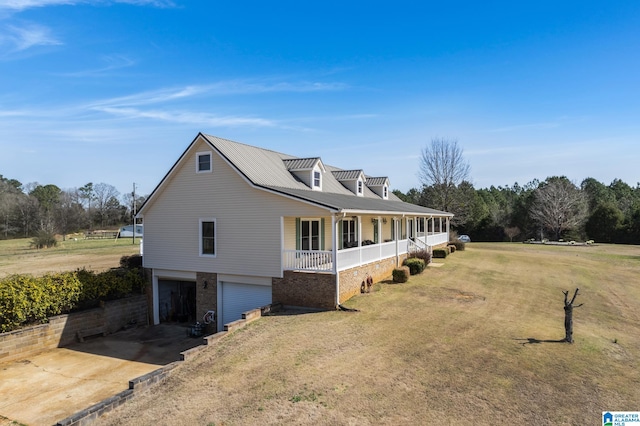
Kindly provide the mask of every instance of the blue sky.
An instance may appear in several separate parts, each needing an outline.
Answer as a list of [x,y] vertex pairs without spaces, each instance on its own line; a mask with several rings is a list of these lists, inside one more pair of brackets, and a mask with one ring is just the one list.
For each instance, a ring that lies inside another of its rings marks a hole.
[[128,0],[0,0],[0,174],[26,183],[55,184],[64,189],[102,182],[114,185],[121,193],[130,192],[134,181],[140,194],[149,194],[199,131],[301,157],[320,156],[325,163],[347,169],[360,168],[370,175],[390,176],[391,186],[404,192],[418,185],[419,152],[434,137],[457,139],[471,168],[471,179],[476,188],[527,182],[563,174],[577,183],[590,176],[608,185],[616,177],[634,186],[640,181],[640,1],[433,2],[429,1],[359,2]]

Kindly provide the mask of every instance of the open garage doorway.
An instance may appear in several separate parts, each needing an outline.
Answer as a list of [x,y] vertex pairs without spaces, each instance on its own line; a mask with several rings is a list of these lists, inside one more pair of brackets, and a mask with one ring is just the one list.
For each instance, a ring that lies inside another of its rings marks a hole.
[[159,319],[161,323],[192,323],[196,321],[196,282],[188,281],[161,279],[158,282]]

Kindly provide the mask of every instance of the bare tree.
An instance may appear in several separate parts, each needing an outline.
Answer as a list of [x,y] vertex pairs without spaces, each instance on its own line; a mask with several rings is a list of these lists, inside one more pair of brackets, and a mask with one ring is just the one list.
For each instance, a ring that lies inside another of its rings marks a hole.
[[564,341],[569,343],[573,343],[573,321],[572,316],[573,312],[573,308],[582,306],[583,304],[578,305],[574,306],[574,302],[578,294],[579,289],[577,287],[572,298],[569,302],[568,297],[569,291],[563,291],[564,297],[564,301],[565,319],[564,323],[565,329],[565,337]]
[[104,227],[106,221],[109,217],[110,212],[114,207],[113,199],[117,199],[119,193],[114,186],[104,183],[99,183],[93,186],[93,191],[95,202],[95,206],[100,222],[101,227]]
[[449,211],[452,205],[458,185],[467,180],[470,171],[470,167],[463,157],[463,150],[459,146],[457,140],[444,138],[433,138],[430,142],[422,151],[419,172],[419,177],[424,187],[431,187],[430,195],[431,195],[429,202],[433,208]]
[[587,200],[585,194],[574,184],[565,177],[558,178],[550,178],[537,189],[534,192],[534,200],[530,210],[530,214],[533,220],[537,222],[541,227],[550,230],[558,240],[562,233],[567,230],[577,228],[583,223],[586,218],[587,210]]
[[521,230],[516,226],[512,227],[505,227],[504,230],[506,236],[510,238],[510,242],[513,242],[513,238],[517,236],[521,233]]

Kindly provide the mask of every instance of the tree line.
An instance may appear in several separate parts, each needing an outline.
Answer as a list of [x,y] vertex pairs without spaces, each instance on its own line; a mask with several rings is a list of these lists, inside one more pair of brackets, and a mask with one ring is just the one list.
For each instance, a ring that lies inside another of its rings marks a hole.
[[0,174],[0,238],[29,238],[41,232],[65,235],[76,232],[117,227],[124,223],[132,223],[133,219],[134,206],[140,206],[146,198],[131,193],[120,194],[114,186],[104,183],[87,183],[81,187],[64,190],[53,184],[42,185],[36,182],[23,185],[18,180],[6,178]]
[[591,240],[604,243],[640,244],[640,182],[633,187],[619,179],[614,179],[608,186],[590,177],[577,184],[562,176],[547,177],[544,181],[534,180],[522,186],[516,182],[511,186],[503,186],[475,189],[469,178],[469,167],[456,140],[435,138],[422,151],[419,174],[422,187],[410,189],[406,194],[397,190],[393,192],[404,201],[453,213],[452,226],[460,234],[469,234],[474,241],[522,241],[530,239],[543,240],[587,241]]

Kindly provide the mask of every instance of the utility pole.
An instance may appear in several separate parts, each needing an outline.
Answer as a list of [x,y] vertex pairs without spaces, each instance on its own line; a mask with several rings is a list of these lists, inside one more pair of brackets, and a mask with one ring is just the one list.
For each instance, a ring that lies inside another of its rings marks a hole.
[[136,217],[135,219],[136,213],[136,202],[135,191],[136,185],[134,181],[133,186],[133,191],[132,196],[133,200],[132,211],[132,221],[133,225],[132,240],[132,245],[135,245],[136,222]]

